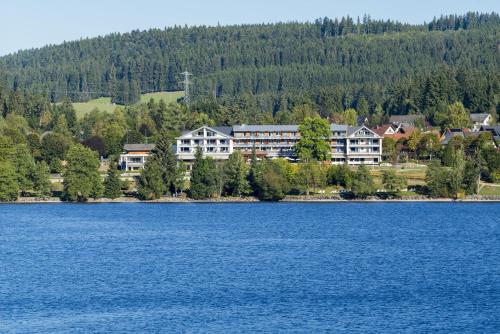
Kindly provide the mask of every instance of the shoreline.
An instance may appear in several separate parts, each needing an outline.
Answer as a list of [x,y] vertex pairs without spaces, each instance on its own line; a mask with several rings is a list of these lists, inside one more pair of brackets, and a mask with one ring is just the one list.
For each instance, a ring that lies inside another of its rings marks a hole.
[[189,204],[204,203],[209,204],[240,203],[388,203],[407,202],[452,203],[476,203],[480,202],[491,203],[500,203],[500,196],[475,196],[468,198],[460,199],[440,198],[413,197],[390,199],[371,198],[363,199],[322,198],[320,197],[293,196],[289,196],[278,202],[262,202],[253,197],[244,197],[240,198],[232,197],[226,197],[201,200],[195,200],[185,197],[177,197],[179,198],[168,197],[156,200],[148,200],[144,201],[136,198],[126,197],[115,199],[90,199],[86,202],[82,203],[74,202],[65,202],[56,197],[52,198],[34,198],[30,197],[20,198],[14,202],[0,202],[0,204],[99,204],[122,203],[173,204]]

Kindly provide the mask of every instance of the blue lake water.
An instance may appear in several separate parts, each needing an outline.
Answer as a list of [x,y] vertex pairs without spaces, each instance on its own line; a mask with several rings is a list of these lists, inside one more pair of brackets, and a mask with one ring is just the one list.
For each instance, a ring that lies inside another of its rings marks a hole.
[[375,203],[299,204],[190,204],[0,205],[0,333],[151,333],[204,332],[213,333],[262,332],[429,333],[500,333],[500,205],[483,203],[466,204],[450,203]]

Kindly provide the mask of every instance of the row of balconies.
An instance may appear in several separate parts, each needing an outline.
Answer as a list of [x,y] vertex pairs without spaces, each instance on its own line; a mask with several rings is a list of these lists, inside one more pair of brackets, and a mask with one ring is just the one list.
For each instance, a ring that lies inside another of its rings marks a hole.
[[[203,147],[201,152],[208,153],[230,153],[230,151],[229,147],[222,147],[216,148],[218,147]],[[182,154],[192,154],[196,153],[196,148],[184,147],[180,147],[182,148],[179,148],[177,153]]]
[[198,145],[228,145],[229,141],[227,140],[221,140],[209,139],[207,140],[182,140],[180,141],[180,145],[191,145],[189,146]]
[[271,133],[255,133],[249,134],[235,133],[233,137],[237,139],[244,138],[248,138],[246,139],[255,138],[269,137],[274,138],[291,138],[298,137],[297,134],[291,133],[277,133],[279,134]]
[[236,143],[233,145],[235,148],[240,147],[248,147],[250,148],[254,146],[258,146],[275,147],[291,147],[295,146],[295,143],[281,143],[277,144],[273,143],[242,143],[244,144],[238,143]]
[[380,143],[380,141],[379,140],[367,141],[359,141],[349,140],[349,145],[379,145]]
[[[285,139],[289,141],[291,140],[296,142],[301,138],[294,136],[296,137],[269,136],[267,137],[260,136],[258,137],[236,137],[232,140],[236,143],[245,140],[254,142],[258,140],[279,140]],[[224,146],[230,139],[208,139],[205,138],[201,139],[180,140],[181,145],[199,145],[200,143],[205,144],[209,142],[214,143],[218,142]],[[380,141],[377,139],[362,141],[350,139],[348,140],[350,145],[379,145]],[[346,138],[344,137],[330,137],[330,144],[345,144]]]

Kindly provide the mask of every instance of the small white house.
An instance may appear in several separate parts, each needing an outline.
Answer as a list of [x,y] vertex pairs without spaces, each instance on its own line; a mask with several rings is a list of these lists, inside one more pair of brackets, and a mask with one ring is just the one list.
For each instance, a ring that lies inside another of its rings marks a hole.
[[138,171],[144,169],[144,166],[151,152],[154,148],[155,144],[124,144],[124,152],[120,155],[119,166],[120,164],[120,169],[128,171]]
[[492,120],[492,116],[490,114],[482,113],[477,113],[473,114],[470,114],[470,117],[472,124],[473,122],[472,131],[476,132],[480,130],[481,126],[486,126],[490,125]]

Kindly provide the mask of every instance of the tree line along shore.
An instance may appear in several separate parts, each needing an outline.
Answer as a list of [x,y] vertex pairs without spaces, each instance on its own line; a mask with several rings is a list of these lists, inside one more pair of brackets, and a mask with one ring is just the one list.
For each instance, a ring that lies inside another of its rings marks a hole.
[[[445,146],[429,144],[425,136],[418,134],[408,138],[409,151],[405,152],[419,161],[414,167],[397,168],[401,152],[386,151],[383,158],[392,166],[369,167],[365,166],[332,165],[328,143],[329,122],[319,117],[305,117],[299,127],[301,138],[295,148],[300,162],[292,163],[284,159],[258,159],[255,153],[247,160],[240,151],[233,152],[227,161],[218,161],[206,156],[198,148],[190,172],[183,163],[178,161],[172,148],[176,133],[168,130],[159,133],[154,150],[137,178],[128,180],[117,167],[117,156],[109,156],[104,168],[95,150],[80,143],[72,141],[68,142],[67,148],[61,147],[64,141],[46,141],[50,137],[64,138],[64,134],[57,132],[47,134],[38,146],[32,144],[32,136],[27,135],[23,143],[15,145],[12,136],[21,136],[19,129],[3,128],[3,133],[0,137],[0,201],[16,201],[20,196],[46,198],[56,195],[64,201],[77,202],[99,199],[135,198],[142,200],[176,199],[181,200],[186,197],[193,200],[216,200],[220,198],[256,198],[262,201],[278,201],[287,198],[295,200],[306,199],[363,199],[442,198],[463,199],[467,196],[480,194],[487,180],[494,196],[500,174],[500,155],[487,133],[468,138],[454,137]],[[55,168],[60,171],[62,183],[51,183],[51,172]],[[56,154],[62,150],[64,155],[59,160]],[[54,153],[52,161],[44,158]]]
[[[412,25],[386,20],[373,20],[368,16],[363,18],[319,19],[314,22],[222,27],[180,27],[112,35],[19,52],[0,58],[0,201],[14,201],[19,198],[56,196],[66,201],[85,201],[95,198],[135,198],[145,200],[187,196],[194,199],[256,196],[262,200],[277,200],[291,196],[338,196],[342,198],[395,198],[405,196],[460,198],[477,195],[497,196],[500,177],[500,158],[490,134],[453,138],[443,146],[437,133],[471,127],[470,114],[489,114],[495,124],[500,112],[500,79],[498,49],[499,16],[495,13],[440,16],[427,24]],[[236,153],[224,162],[198,157],[191,171],[176,161],[169,149],[182,131],[196,129],[202,126],[231,126],[235,124],[305,124],[316,124],[310,136],[302,133],[296,148],[300,163],[283,160],[248,159]],[[360,117],[372,128],[389,123],[392,116],[417,115],[425,118],[430,131],[414,131],[409,137],[383,140],[383,163],[393,167],[364,167],[332,166],[320,131],[326,123],[356,125]],[[137,178],[129,178],[115,167],[125,143],[157,143],[151,160]],[[170,104],[158,98],[136,104],[146,92],[180,91],[179,73],[187,70],[195,74],[189,99],[181,96]],[[101,97],[109,99],[109,109],[76,112],[73,103]],[[417,168],[399,168],[409,162],[421,166]]]

